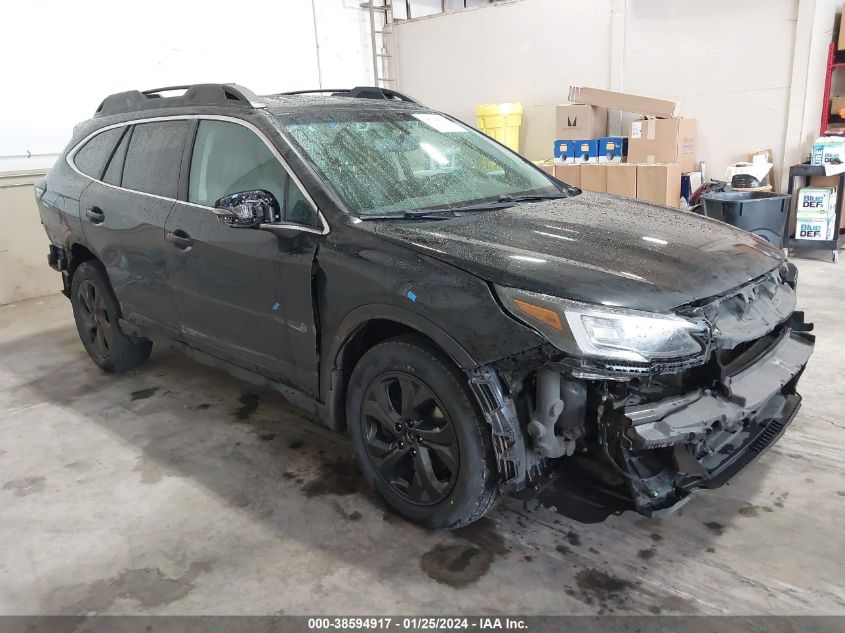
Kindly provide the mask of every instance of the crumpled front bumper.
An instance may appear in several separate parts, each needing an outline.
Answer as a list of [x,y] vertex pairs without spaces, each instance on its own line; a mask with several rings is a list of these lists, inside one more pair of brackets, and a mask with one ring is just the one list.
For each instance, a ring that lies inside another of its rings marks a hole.
[[796,323],[794,327],[787,327],[768,348],[746,365],[725,368],[719,390],[702,390],[644,405],[627,407],[622,412],[628,422],[623,439],[622,466],[630,476],[630,486],[636,508],[641,514],[657,516],[674,511],[686,502],[694,489],[720,487],[776,441],[792,421],[800,407],[801,397],[795,391],[796,384],[813,350],[814,338],[803,323]]

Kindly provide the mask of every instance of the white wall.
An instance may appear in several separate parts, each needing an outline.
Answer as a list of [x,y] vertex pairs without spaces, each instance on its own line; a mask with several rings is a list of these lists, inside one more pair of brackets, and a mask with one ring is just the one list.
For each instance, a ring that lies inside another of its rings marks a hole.
[[610,79],[610,0],[530,0],[464,11],[393,25],[397,87],[434,108],[448,112],[474,125],[473,110],[476,104],[521,101],[525,107],[522,142],[524,153],[533,158],[544,158],[551,155],[555,104],[565,102],[570,84],[608,86]]
[[[713,177],[723,176],[725,165],[744,159],[748,149],[773,148],[779,163],[786,150],[788,162],[798,162],[802,149],[818,132],[820,85],[837,0],[800,0],[806,24],[800,38],[796,32],[799,10],[799,0],[671,0],[521,0],[511,3],[397,24],[393,27],[398,87],[433,107],[443,109],[472,124],[474,105],[487,102],[520,101],[526,106],[522,150],[531,159],[549,158],[553,139],[553,104],[565,102],[571,83],[681,100],[683,114],[699,119],[701,156]],[[796,94],[792,88],[796,73],[807,85]],[[801,46],[800,59],[795,54],[796,41]]]
[[42,174],[6,174],[0,176],[0,217],[5,228],[0,230],[0,305],[58,292],[62,289],[61,276],[47,265],[49,241],[41,225],[35,200],[33,185]]
[[235,82],[247,86],[259,94],[319,87],[317,43],[314,30],[314,13],[319,41],[319,61],[323,87],[344,87],[372,83],[372,66],[369,48],[369,19],[356,0],[313,0],[298,0],[260,0],[187,2],[178,0],[146,0],[140,3],[109,0],[30,0],[3,3],[0,15],[4,27],[0,45],[5,92],[0,110],[0,172],[33,169],[50,165],[54,157],[13,159],[3,157],[28,154],[54,154],[63,150],[74,124],[91,116],[99,102],[108,94],[125,90],[204,82]]
[[699,159],[707,161],[710,176],[723,178],[725,165],[745,159],[749,150],[772,148],[778,163],[783,155],[798,2],[794,0],[714,0],[704,3],[694,0],[633,0],[627,3],[624,52],[624,89],[630,92],[674,99],[682,102],[683,113],[699,120]]

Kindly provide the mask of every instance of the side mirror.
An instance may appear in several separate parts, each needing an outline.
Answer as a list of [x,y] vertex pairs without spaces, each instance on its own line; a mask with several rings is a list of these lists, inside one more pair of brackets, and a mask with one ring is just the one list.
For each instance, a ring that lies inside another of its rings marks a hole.
[[253,228],[264,222],[277,222],[280,216],[280,204],[273,194],[265,190],[251,190],[236,193],[223,197],[216,201],[214,208],[222,210],[218,214],[222,220],[234,228]]

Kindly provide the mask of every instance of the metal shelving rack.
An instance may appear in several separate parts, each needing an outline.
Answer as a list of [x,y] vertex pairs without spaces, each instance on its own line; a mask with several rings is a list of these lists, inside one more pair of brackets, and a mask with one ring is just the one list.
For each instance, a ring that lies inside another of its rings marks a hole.
[[[838,235],[843,211],[843,194],[845,190],[845,172],[838,174],[839,182],[837,190],[835,229],[835,237],[830,240],[816,240],[796,239],[790,232],[795,228],[790,226],[790,213],[786,214],[784,230],[784,248],[792,248],[798,253],[810,250],[830,250],[832,254],[832,259],[834,263],[838,262],[840,248],[843,236]],[[789,172],[788,193],[792,196],[794,191],[801,187],[795,188],[795,178],[808,179],[813,176],[826,176],[824,166],[814,166],[807,164],[791,166]]]
[[[832,80],[833,71],[838,68],[845,67],[845,51],[837,55],[836,42],[831,42],[829,46],[825,80],[820,129],[820,135],[841,135],[845,134],[845,127],[839,127],[831,129],[829,127],[832,117],[830,110],[830,104]],[[838,114],[832,116],[840,123],[845,126],[845,121]]]

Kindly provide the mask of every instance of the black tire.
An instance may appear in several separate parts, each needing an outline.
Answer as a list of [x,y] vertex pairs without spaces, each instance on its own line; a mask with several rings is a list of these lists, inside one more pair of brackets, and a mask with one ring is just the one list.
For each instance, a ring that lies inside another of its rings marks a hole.
[[92,360],[103,370],[110,373],[118,373],[134,369],[145,361],[151,354],[152,342],[145,339],[131,339],[121,331],[118,320],[121,315],[120,308],[102,265],[97,260],[89,260],[80,264],[74,272],[71,287],[71,300],[75,322],[82,343]]
[[347,410],[348,432],[361,468],[368,482],[398,514],[414,522],[433,528],[457,528],[478,520],[488,512],[499,498],[497,470],[490,429],[478,409],[465,378],[448,357],[419,337],[403,336],[378,344],[365,353],[353,371],[347,391]]

